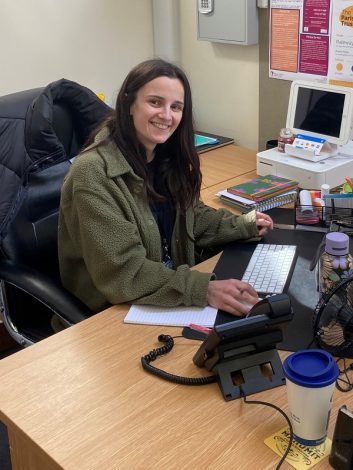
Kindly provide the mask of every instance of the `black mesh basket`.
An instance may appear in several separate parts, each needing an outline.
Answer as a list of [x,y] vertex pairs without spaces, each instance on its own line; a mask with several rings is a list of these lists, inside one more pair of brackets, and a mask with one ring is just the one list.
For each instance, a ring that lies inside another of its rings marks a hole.
[[348,230],[353,231],[353,208],[329,206],[321,207],[317,207],[313,205],[307,205],[295,204],[295,226],[311,226],[325,229],[324,232],[328,229],[336,231],[339,230]]

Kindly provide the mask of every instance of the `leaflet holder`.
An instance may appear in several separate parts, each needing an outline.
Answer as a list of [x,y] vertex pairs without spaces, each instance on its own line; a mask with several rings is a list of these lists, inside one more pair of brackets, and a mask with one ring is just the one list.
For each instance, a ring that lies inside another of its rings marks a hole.
[[299,147],[293,144],[285,144],[285,151],[288,155],[304,159],[313,162],[319,162],[333,156],[337,155],[338,149],[337,145],[333,144],[326,143],[322,147],[322,148],[318,154],[315,149]]
[[262,300],[253,309],[255,314],[221,325],[216,325],[195,354],[193,361],[196,365],[218,373],[220,386],[225,400],[231,400],[276,387],[285,384],[285,379],[280,358],[275,346],[283,340],[282,330],[284,325],[292,319],[293,315],[289,297],[285,294],[279,294]]

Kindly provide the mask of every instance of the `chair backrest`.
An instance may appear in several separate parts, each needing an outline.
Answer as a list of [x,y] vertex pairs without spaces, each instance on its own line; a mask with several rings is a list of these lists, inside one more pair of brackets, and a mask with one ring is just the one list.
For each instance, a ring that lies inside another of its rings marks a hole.
[[[59,281],[57,246],[57,229],[61,187],[65,176],[71,164],[71,159],[77,155],[91,131],[102,122],[112,110],[89,89],[69,80],[62,79],[43,88],[29,90],[0,97],[0,259],[8,259],[31,267],[54,278]],[[27,321],[29,307],[27,298],[19,299],[24,293],[10,292],[12,288],[8,286],[8,296],[15,305],[21,303],[26,306],[24,315],[20,307],[14,305],[17,311],[14,315],[18,317],[15,321]]]
[[42,89],[17,93],[0,98],[0,185],[1,189],[0,204],[0,257],[27,264],[51,275],[57,275],[57,230],[58,212],[62,182],[71,164],[69,160],[78,153],[90,133],[107,115],[112,110],[90,90],[76,83],[64,79],[53,83]]

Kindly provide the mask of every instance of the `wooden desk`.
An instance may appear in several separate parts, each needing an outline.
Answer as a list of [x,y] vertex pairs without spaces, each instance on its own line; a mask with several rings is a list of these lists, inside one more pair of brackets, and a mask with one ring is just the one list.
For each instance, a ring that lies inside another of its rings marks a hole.
[[[12,458],[13,470],[103,470],[146,470],[164,466],[172,469],[207,468],[217,469],[248,468],[274,469],[280,459],[262,441],[285,425],[283,416],[268,407],[246,404],[241,400],[225,402],[217,384],[196,387],[177,385],[148,374],[141,367],[140,358],[158,345],[157,336],[162,333],[175,335],[180,333],[180,328],[132,325],[122,323],[127,306],[116,306],[47,339],[0,361],[0,419],[8,426]],[[201,155],[203,170],[214,172],[205,176],[205,185],[213,191],[218,183],[223,183],[238,167],[238,177],[254,170],[255,152],[241,154],[238,162],[237,157],[238,147],[228,146]],[[199,342],[178,338],[171,353],[157,360],[156,366],[178,375],[193,377],[208,374],[205,370],[196,368],[191,361]],[[257,394],[254,398],[270,401],[287,411],[286,391],[283,386]],[[344,404],[353,408],[353,396],[335,391],[329,429],[331,438],[339,407]],[[210,260],[197,268],[206,271],[212,270],[215,260]],[[314,468],[330,469],[327,459]],[[216,153],[221,156],[217,164],[207,157]],[[293,468],[284,463],[282,469]]]
[[[242,400],[224,401],[218,384],[191,387],[178,385],[153,376],[142,369],[140,358],[154,348],[160,346],[156,338],[162,333],[176,335],[180,333],[180,328],[123,324],[126,306],[116,306],[28,348],[0,361],[0,419],[8,426],[13,465],[13,470],[102,469],[154,469],[161,466],[172,469],[207,468],[217,469],[248,468],[274,469],[280,459],[262,441],[285,425],[283,417],[269,407],[245,404]],[[208,374],[205,370],[196,368],[191,360],[198,347],[198,342],[177,337],[173,351],[155,362],[156,366],[178,375],[193,377]],[[251,397],[268,401],[288,412],[285,386],[257,394]],[[336,389],[328,434],[332,436],[338,410],[345,403],[350,409],[353,405],[353,394],[343,394]],[[209,270],[215,263],[211,260],[199,266],[200,270]],[[330,469],[327,458],[314,468]],[[282,469],[293,468],[284,462]]]
[[203,178],[202,189],[209,188],[221,183],[225,183],[225,187],[227,187],[226,182],[232,179],[232,178],[247,174],[247,173],[256,171],[256,151],[232,145],[229,145],[204,153],[200,155],[201,167]]

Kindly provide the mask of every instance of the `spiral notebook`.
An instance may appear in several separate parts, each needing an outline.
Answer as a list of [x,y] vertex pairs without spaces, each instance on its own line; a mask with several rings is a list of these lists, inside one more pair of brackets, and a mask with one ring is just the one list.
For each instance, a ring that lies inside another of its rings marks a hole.
[[262,212],[268,210],[287,204],[291,203],[296,201],[297,197],[297,190],[292,190],[287,192],[259,202],[257,202],[235,195],[231,193],[226,190],[217,193],[218,197],[226,204],[230,205],[238,209],[242,213],[246,213],[254,209]]

